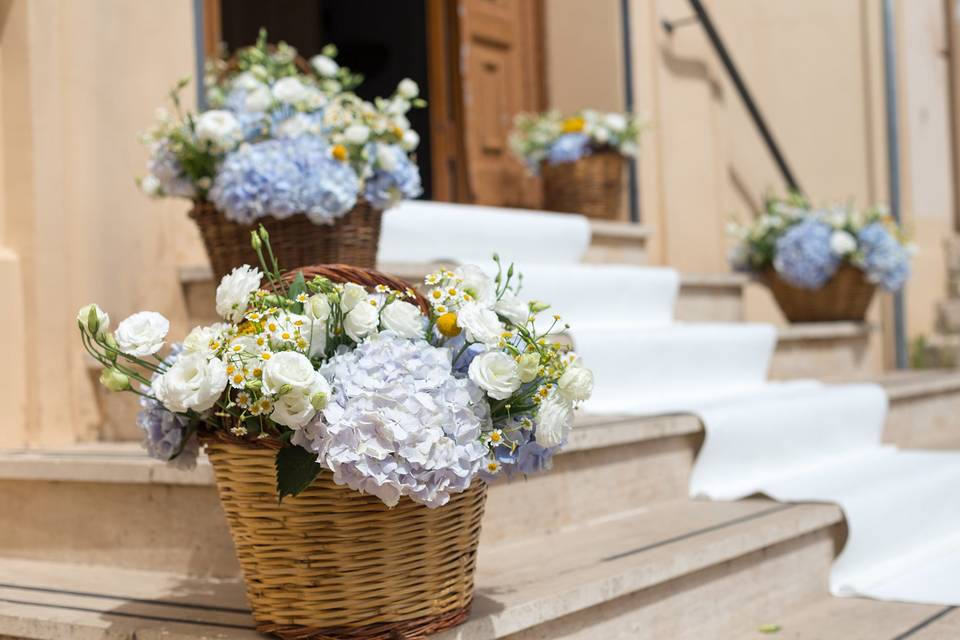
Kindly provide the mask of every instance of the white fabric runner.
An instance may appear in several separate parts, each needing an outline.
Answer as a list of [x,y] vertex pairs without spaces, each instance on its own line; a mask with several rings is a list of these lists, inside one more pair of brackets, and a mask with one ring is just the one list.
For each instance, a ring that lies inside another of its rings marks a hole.
[[773,326],[754,324],[679,324],[671,319],[680,279],[671,269],[577,265],[589,241],[589,225],[579,216],[501,214],[488,208],[434,204],[403,205],[385,220],[382,262],[427,262],[452,258],[483,264],[495,248],[505,260],[520,260],[524,276],[524,297],[548,301],[571,325],[575,347],[596,376],[595,395],[584,408],[585,413],[649,415],[692,412],[701,418],[707,432],[690,480],[690,495],[732,500],[760,492],[782,501],[837,503],[845,512],[849,530],[847,543],[831,569],[830,590],[837,595],[960,606],[960,452],[903,451],[880,443],[887,410],[887,396],[877,385],[824,385],[815,381],[772,383],[765,380],[777,337]]

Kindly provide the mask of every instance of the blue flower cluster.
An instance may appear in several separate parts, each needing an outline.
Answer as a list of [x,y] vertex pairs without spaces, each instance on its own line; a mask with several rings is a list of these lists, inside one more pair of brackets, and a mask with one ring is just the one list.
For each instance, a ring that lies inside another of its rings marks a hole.
[[274,139],[243,146],[226,156],[210,192],[211,199],[228,219],[243,224],[251,224],[260,217],[270,216],[283,219],[297,213],[304,213],[315,224],[329,224],[349,211],[355,205],[359,189],[359,182],[354,172],[348,164],[333,159],[324,139],[313,135],[303,135],[294,138]]
[[547,161],[552,165],[577,161],[589,153],[589,144],[590,140],[587,135],[580,133],[568,133],[558,137],[550,147],[547,153]]
[[162,196],[193,198],[196,194],[196,190],[192,181],[186,176],[182,166],[173,152],[166,144],[159,144],[151,154],[148,164],[148,173],[157,178]]
[[[525,420],[529,421],[529,418],[509,418],[506,423],[493,425],[497,428],[502,430],[505,442],[493,448],[493,455],[501,467],[501,471],[511,477],[516,474],[528,475],[548,470],[552,467],[553,456],[561,447],[546,448],[535,441],[535,431],[530,424],[520,424]],[[483,469],[480,474],[486,479],[493,481],[500,473],[493,474]]]
[[[366,181],[363,196],[374,208],[382,210],[394,205],[401,199],[414,199],[422,194],[421,177],[417,166],[402,148],[396,145],[388,145],[378,144],[370,155],[378,159],[378,166],[373,169],[373,173]],[[384,168],[384,164],[390,167],[390,171]]]
[[891,292],[899,290],[905,283],[910,274],[909,257],[908,251],[889,231],[882,223],[874,222],[861,229],[857,235],[860,252],[857,262],[870,281]]
[[775,270],[785,281],[797,287],[808,289],[819,289],[830,280],[839,267],[841,260],[831,249],[830,241],[833,230],[827,223],[815,218],[809,218],[793,226],[777,239],[775,256],[773,262]]

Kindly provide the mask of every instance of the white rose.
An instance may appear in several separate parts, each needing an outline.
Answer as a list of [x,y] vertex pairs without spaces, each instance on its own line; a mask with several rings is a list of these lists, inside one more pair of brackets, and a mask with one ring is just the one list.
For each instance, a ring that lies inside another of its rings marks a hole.
[[498,314],[506,318],[515,325],[521,326],[525,324],[530,315],[528,303],[522,301],[510,293],[505,293],[495,304],[494,309]]
[[495,312],[476,303],[468,303],[463,305],[457,314],[457,325],[464,330],[466,339],[471,342],[478,342],[494,348],[498,343],[504,330]]
[[455,276],[462,279],[461,288],[468,292],[474,299],[477,303],[489,308],[495,303],[496,287],[495,281],[481,269],[474,265],[464,265],[454,269]]
[[330,57],[323,55],[316,55],[310,59],[310,63],[316,72],[322,77],[328,78],[336,76],[340,68],[337,62]]
[[396,300],[385,306],[381,315],[381,322],[384,329],[392,331],[405,338],[410,339],[422,337],[424,332],[424,317],[418,307],[408,302]]
[[143,311],[131,315],[119,324],[114,334],[119,350],[123,353],[138,357],[156,354],[162,347],[166,336],[169,330],[169,321],[159,313],[148,311]]
[[370,131],[367,126],[360,124],[353,124],[346,128],[343,133],[345,141],[351,144],[363,144],[368,140]]
[[356,342],[360,342],[364,338],[376,331],[379,319],[379,311],[377,306],[365,302],[355,306],[344,318],[343,323],[344,332],[349,337]]
[[244,110],[248,112],[262,112],[268,110],[273,102],[273,96],[269,88],[265,85],[257,82],[257,86],[247,92],[244,98]]
[[274,402],[274,408],[270,416],[275,422],[297,430],[312,420],[318,410],[324,407],[330,392],[329,383],[319,372],[315,371],[307,358],[295,352],[282,352],[275,355],[264,368],[264,390],[267,391],[267,369],[281,356],[290,354],[300,359],[284,358],[280,367],[274,367],[270,374],[273,383],[278,383],[284,380],[288,380],[267,393],[278,393],[283,386],[290,385]]
[[87,329],[89,333],[97,337],[102,337],[106,332],[110,324],[110,319],[108,314],[104,311],[94,302],[83,307],[78,311],[77,318],[78,322]]
[[169,410],[182,413],[188,410],[202,412],[212,407],[223,392],[227,385],[226,365],[218,359],[209,359],[201,353],[190,353],[181,355],[172,367],[154,381],[153,387],[156,397]]
[[401,80],[397,88],[397,94],[406,99],[411,100],[419,95],[419,87],[416,82],[409,78]]
[[260,271],[247,265],[243,265],[234,269],[228,274],[223,277],[216,291],[216,311],[222,318],[237,323],[243,316],[247,309],[250,295],[260,288],[262,275]]
[[294,104],[304,101],[309,97],[310,93],[309,89],[297,77],[289,76],[280,79],[273,85],[272,90],[273,97],[279,102],[287,104]]
[[285,386],[295,389],[309,389],[315,384],[318,373],[305,355],[294,351],[282,351],[275,354],[264,364],[262,378],[262,390],[269,395],[277,394]]
[[377,163],[381,169],[389,173],[394,171],[397,167],[398,162],[396,155],[390,145],[382,145],[377,145]]
[[314,294],[308,298],[304,305],[304,314],[312,320],[325,323],[328,319],[330,314],[330,306],[328,298],[325,294]]
[[182,344],[184,353],[199,353],[207,356],[211,356],[213,351],[210,346],[212,341],[218,342],[222,339],[222,335],[227,326],[222,323],[219,323],[207,326],[198,326],[191,330],[189,334],[185,337]]
[[535,430],[535,441],[543,447],[551,448],[563,444],[569,435],[574,419],[572,404],[558,394],[554,393],[549,395],[540,405]]
[[224,110],[211,110],[203,113],[196,119],[196,133],[199,140],[208,142],[216,149],[225,151],[231,149],[241,142],[243,138],[241,124],[231,112]]
[[419,134],[415,130],[409,129],[411,130],[404,131],[401,143],[404,149],[408,151],[413,151],[419,146],[420,140]]
[[609,113],[604,118],[604,123],[609,130],[620,133],[619,132],[625,131],[627,123],[624,115],[616,113]]
[[565,399],[572,402],[579,402],[587,400],[592,393],[593,387],[593,375],[591,371],[577,364],[573,364],[567,368],[558,381],[558,389],[561,396]]
[[830,247],[832,252],[838,256],[845,256],[857,250],[857,241],[848,231],[839,230],[832,233],[830,239]]
[[161,185],[159,180],[156,176],[149,174],[140,179],[140,190],[146,195],[150,197],[155,197],[159,195],[161,190]]
[[473,382],[486,391],[491,398],[502,400],[509,398],[521,385],[518,365],[513,357],[501,351],[489,351],[474,357],[468,369],[468,376]]
[[361,302],[367,300],[369,296],[365,288],[354,283],[348,283],[344,285],[340,300],[340,306],[344,313],[348,313]]

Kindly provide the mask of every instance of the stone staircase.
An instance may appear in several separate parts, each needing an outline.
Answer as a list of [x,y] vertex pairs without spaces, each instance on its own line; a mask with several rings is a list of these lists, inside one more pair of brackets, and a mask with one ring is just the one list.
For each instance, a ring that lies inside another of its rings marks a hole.
[[914,358],[918,360],[920,365],[926,367],[960,367],[960,238],[953,238],[946,241],[944,246],[947,274],[947,297],[937,305],[937,333],[921,341],[915,348]]

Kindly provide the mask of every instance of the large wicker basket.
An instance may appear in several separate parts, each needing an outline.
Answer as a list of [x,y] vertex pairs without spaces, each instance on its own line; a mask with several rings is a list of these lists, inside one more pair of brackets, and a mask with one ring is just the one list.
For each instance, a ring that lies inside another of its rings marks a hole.
[[623,174],[625,162],[622,156],[613,152],[599,152],[584,157],[576,161],[552,165],[545,162],[542,168],[544,184],[545,209],[555,211],[579,213],[593,218],[610,219],[616,218],[620,210],[623,190]]
[[278,262],[284,268],[294,268],[302,266],[329,263],[342,263],[371,268],[375,265],[381,225],[381,212],[361,201],[349,212],[331,225],[315,225],[303,213],[282,219],[270,217],[259,220],[256,225],[250,226],[229,221],[212,203],[195,203],[190,215],[198,225],[217,281],[236,267],[243,264],[258,265],[258,259],[251,246],[250,232],[262,223],[270,235],[270,242]]
[[844,265],[837,272],[822,288],[814,290],[799,288],[786,283],[771,267],[765,272],[764,279],[776,301],[787,319],[792,322],[863,321],[875,291],[875,286],[867,280],[862,271],[849,265]]
[[[433,510],[404,498],[393,508],[386,507],[379,499],[336,484],[326,470],[301,494],[277,501],[275,455],[279,443],[271,438],[245,442],[220,431],[203,436],[245,581],[247,594],[258,631],[291,640],[315,639],[417,640],[466,620],[473,595],[473,579],[487,485],[478,479],[466,492],[452,496],[449,504]],[[375,271],[344,265],[322,265],[301,269],[308,279],[318,274],[338,282],[351,281],[371,288],[379,283],[401,291],[407,287],[402,281]],[[417,293],[417,303],[425,310],[427,302]],[[296,273],[290,272],[284,276],[289,282]]]

